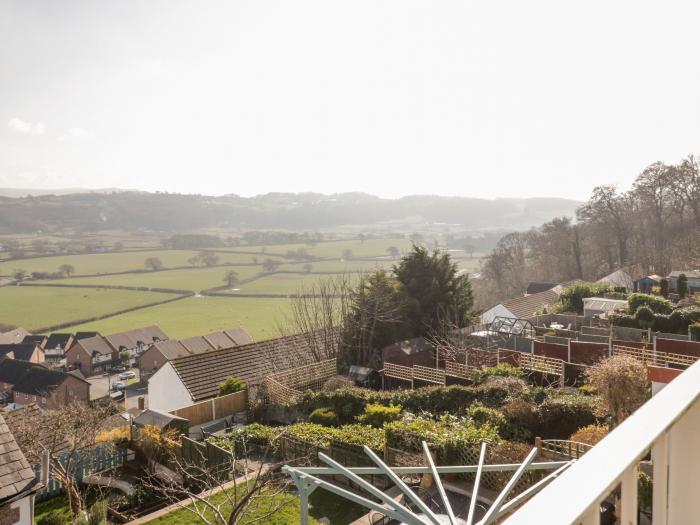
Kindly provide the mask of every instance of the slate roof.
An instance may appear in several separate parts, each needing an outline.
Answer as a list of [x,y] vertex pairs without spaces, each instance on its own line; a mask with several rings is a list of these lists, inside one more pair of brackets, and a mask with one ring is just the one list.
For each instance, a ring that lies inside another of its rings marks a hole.
[[226,330],[224,332],[232,341],[238,345],[245,345],[249,344],[254,343],[254,339],[242,328],[239,327]]
[[[186,348],[188,352],[192,354],[196,354],[206,352],[212,350],[213,348],[207,341],[204,337],[200,336],[196,336],[185,339],[180,340],[180,344]],[[233,346],[230,342],[227,348]]]
[[28,335],[22,340],[22,344],[33,344],[37,346],[40,346],[45,343],[45,342],[48,338],[44,335]]
[[174,340],[169,340],[156,343],[153,347],[159,350],[162,355],[168,360],[172,360],[179,357],[183,357],[190,354],[188,350],[178,341]]
[[0,334],[0,344],[14,344],[21,343],[24,338],[28,335],[31,335],[28,331],[20,327]]
[[692,278],[699,279],[700,277],[700,271],[694,270],[686,270],[684,271],[678,270],[676,271],[672,271],[669,275],[669,277],[678,277],[682,274],[685,274],[687,278]]
[[526,289],[525,294],[530,295],[538,293],[549,290],[555,287],[557,283],[541,282],[530,282]]
[[218,395],[218,386],[227,376],[234,376],[242,379],[250,385],[259,384],[265,375],[284,370],[309,364],[315,361],[312,349],[314,340],[319,347],[323,345],[322,337],[312,334],[297,334],[276,339],[188,356],[173,360],[171,364],[195,402]]
[[[0,381],[13,385],[12,390],[31,395],[43,395],[50,392],[65,381],[69,374],[65,372],[50,369],[40,364],[30,363],[9,358],[0,359]],[[77,379],[85,380],[76,375]]]
[[114,349],[118,350],[122,347],[130,349],[138,347],[140,342],[148,346],[159,340],[165,340],[169,337],[157,326],[154,325],[106,336],[105,338]]
[[79,340],[74,346],[75,347],[79,345],[91,355],[99,354],[104,355],[111,355],[113,351],[112,348],[103,337],[98,335],[93,337]]
[[45,348],[48,349],[54,349],[59,347],[65,350],[68,344],[73,336],[69,333],[52,333],[48,338]]
[[535,316],[543,307],[553,305],[558,301],[560,293],[559,288],[550,290],[530,295],[510,299],[502,302],[502,305],[508,309],[516,318],[523,319],[527,319]]
[[0,500],[4,500],[18,495],[32,488],[36,483],[36,477],[34,472],[21,450],[3,417],[0,415]]
[[0,361],[0,382],[10,384],[14,384],[19,380],[34,366],[42,366],[35,364],[6,357],[3,357]]
[[37,345],[33,343],[21,344],[4,344],[0,345],[0,356],[9,356],[11,352],[14,359],[24,361],[29,361],[37,346]]
[[77,340],[79,340],[91,338],[100,335],[99,332],[85,331],[81,331],[83,332],[76,332],[74,338]]
[[634,279],[625,271],[620,269],[598,280],[598,284],[599,283],[607,284],[613,287],[624,288],[630,291],[634,289]]

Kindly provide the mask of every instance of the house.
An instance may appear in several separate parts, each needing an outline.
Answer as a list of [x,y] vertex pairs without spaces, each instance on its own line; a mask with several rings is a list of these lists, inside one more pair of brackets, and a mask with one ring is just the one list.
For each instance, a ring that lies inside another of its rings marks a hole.
[[230,348],[241,345],[253,343],[252,338],[241,328],[236,328],[229,330],[211,333],[203,336],[190,338],[178,341],[171,340],[155,343],[137,359],[141,379],[145,379],[152,375],[167,362],[177,358],[213,350]]
[[44,352],[41,347],[32,343],[22,343],[18,344],[4,344],[0,345],[0,356],[7,356],[18,360],[36,363],[43,363],[45,359]]
[[22,340],[22,344],[33,344],[39,347],[43,350],[47,343],[48,337],[44,335],[28,335]]
[[681,274],[685,274],[687,281],[687,287],[689,293],[695,293],[700,292],[700,271],[694,270],[686,270],[684,271],[673,271],[668,275],[669,284],[671,289],[677,289],[677,284],[678,278]]
[[83,332],[76,332],[74,338],[77,342],[77,340],[86,339],[101,335],[99,332],[85,331],[81,331]]
[[267,374],[315,363],[319,354],[326,355],[327,343],[320,333],[305,333],[255,343],[180,357],[167,362],[148,380],[149,407],[159,410],[169,411],[191,405],[197,402],[217,396],[220,383],[230,375],[243,379],[249,387],[259,385]]
[[560,285],[548,290],[533,294],[506,300],[486,311],[481,316],[481,324],[490,325],[496,317],[500,317],[524,319],[529,319],[534,317],[545,309],[555,304],[564,288]]
[[0,415],[0,524],[15,525],[34,525],[34,501],[36,492],[42,487],[33,469],[28,462],[8,426],[4,418]]
[[142,354],[155,343],[159,341],[167,340],[168,336],[157,326],[150,326],[105,336],[107,343],[119,354],[127,351],[132,358]]
[[584,317],[591,318],[595,316],[604,317],[613,312],[623,310],[627,308],[628,304],[626,300],[622,300],[594,297],[592,298],[583,298],[584,312]]
[[48,340],[44,348],[44,354],[45,362],[50,365],[56,367],[65,366],[65,353],[72,345],[76,339],[69,333],[53,333],[48,338]]
[[74,400],[88,402],[90,385],[87,381],[73,374],[51,370],[42,365],[17,360],[6,357],[0,360],[0,393],[10,393],[14,402],[23,405],[35,403],[44,408],[56,408],[64,405]]
[[31,335],[28,331],[22,328],[17,328],[0,334],[0,344],[14,344],[21,343],[26,336]]
[[531,295],[549,290],[553,288],[557,285],[556,283],[542,282],[530,282],[526,288],[525,295]]
[[81,339],[74,343],[66,353],[66,366],[68,370],[77,368],[87,377],[89,377],[107,370],[114,362],[118,360],[118,351],[108,344],[104,337],[98,335],[85,339]]
[[618,292],[629,293],[633,292],[635,288],[635,283],[633,278],[628,273],[621,269],[620,269],[598,280],[597,283],[606,284]]

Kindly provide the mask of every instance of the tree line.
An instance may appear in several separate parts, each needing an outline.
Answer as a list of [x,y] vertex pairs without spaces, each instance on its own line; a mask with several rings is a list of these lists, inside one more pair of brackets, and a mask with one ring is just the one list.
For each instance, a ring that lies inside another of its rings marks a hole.
[[620,268],[627,269],[633,276],[654,273],[665,275],[672,270],[694,268],[698,262],[700,233],[700,164],[693,154],[676,164],[654,163],[645,168],[637,177],[629,191],[620,191],[613,185],[596,186],[587,202],[577,209],[575,218],[559,217],[529,231],[512,233],[503,237],[484,261],[478,287],[478,306],[486,307],[505,298],[522,294],[530,281],[559,283],[575,279],[596,280]]

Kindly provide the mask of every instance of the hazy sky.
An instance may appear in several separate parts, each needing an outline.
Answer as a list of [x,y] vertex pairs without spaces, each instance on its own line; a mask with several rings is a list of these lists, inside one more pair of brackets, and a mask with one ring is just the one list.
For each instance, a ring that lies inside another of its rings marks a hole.
[[0,187],[115,187],[218,194],[231,192],[246,195],[275,191],[362,191],[387,196],[421,193],[490,197],[559,196],[584,199],[596,184],[616,183],[625,188],[645,165],[657,160],[675,162],[691,152],[700,153],[700,4],[696,1],[456,1],[364,0],[136,1],[0,0]]

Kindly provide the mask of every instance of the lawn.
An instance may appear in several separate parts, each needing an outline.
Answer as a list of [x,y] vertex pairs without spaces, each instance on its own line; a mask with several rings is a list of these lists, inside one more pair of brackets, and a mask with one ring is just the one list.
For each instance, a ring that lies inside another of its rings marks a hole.
[[251,266],[200,268],[173,270],[165,270],[154,272],[87,277],[78,277],[47,282],[70,284],[113,285],[156,288],[165,288],[198,291],[225,285],[224,277],[227,272],[232,270],[237,272],[240,279],[247,279],[263,271],[261,266]]
[[[319,524],[319,519],[327,517],[331,525],[345,525],[367,513],[362,507],[321,489],[317,489],[310,497],[309,513],[311,518],[309,522],[313,525]],[[285,493],[275,496],[272,500],[257,503],[258,508],[249,510],[243,519],[245,523],[264,516],[273,508],[281,506],[275,513],[255,523],[264,523],[268,525],[299,525],[300,511],[299,499],[294,495]],[[151,525],[198,525],[202,523],[196,516],[186,509],[182,508],[147,523]],[[218,500],[222,501],[225,496],[217,495]]]
[[175,297],[171,294],[148,292],[84,288],[37,287],[23,286],[8,286],[0,288],[0,323],[11,325],[21,326],[31,331],[41,328],[101,315],[120,310],[163,300]]
[[201,296],[188,298],[170,303],[132,312],[102,320],[70,327],[70,331],[87,330],[95,330],[105,334],[109,334],[132,329],[136,327],[157,324],[172,338],[179,339],[238,326],[245,328],[256,340],[268,339],[278,336],[277,321],[283,321],[290,308],[290,299],[258,298],[234,298]]
[[[19,268],[29,272],[57,272],[60,265],[67,264],[74,266],[76,275],[90,275],[137,270],[145,270],[144,262],[147,258],[158,257],[166,268],[189,266],[188,260],[200,252],[185,250],[151,250],[149,251],[120,252],[27,258],[0,262],[0,275],[11,275],[14,270]],[[220,263],[230,263],[253,264],[253,255],[229,252],[217,252],[220,258]],[[260,264],[264,257],[258,257]],[[271,256],[270,258],[279,260],[281,259]]]

